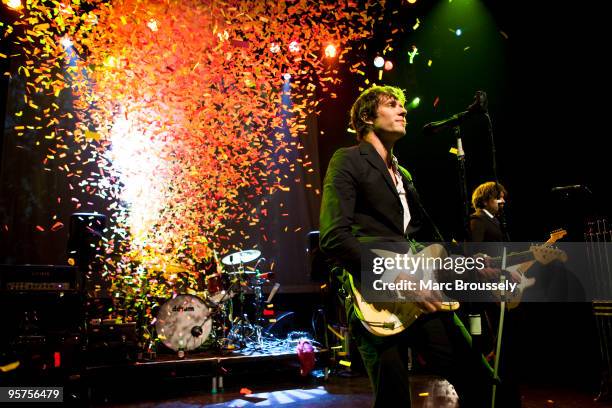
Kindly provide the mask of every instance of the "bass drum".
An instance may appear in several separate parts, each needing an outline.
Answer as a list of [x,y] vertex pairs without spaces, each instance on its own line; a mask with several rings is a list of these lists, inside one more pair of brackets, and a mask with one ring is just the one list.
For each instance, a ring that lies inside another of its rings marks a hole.
[[192,295],[183,294],[177,296],[163,304],[160,309],[155,324],[158,336],[164,345],[175,351],[182,349],[187,351],[196,349],[207,339],[211,332],[212,324],[211,312],[202,299]]

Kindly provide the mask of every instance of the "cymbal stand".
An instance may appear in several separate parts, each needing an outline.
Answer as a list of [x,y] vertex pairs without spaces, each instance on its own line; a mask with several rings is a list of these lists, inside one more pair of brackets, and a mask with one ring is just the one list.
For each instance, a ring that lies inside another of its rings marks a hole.
[[236,321],[230,320],[231,326],[228,340],[234,342],[240,348],[246,347],[246,341],[249,336],[246,330],[254,330],[244,310],[245,296],[245,292],[243,288],[244,265],[241,261],[235,273],[238,277],[238,288],[239,296],[238,294],[239,307],[237,315],[238,317]]

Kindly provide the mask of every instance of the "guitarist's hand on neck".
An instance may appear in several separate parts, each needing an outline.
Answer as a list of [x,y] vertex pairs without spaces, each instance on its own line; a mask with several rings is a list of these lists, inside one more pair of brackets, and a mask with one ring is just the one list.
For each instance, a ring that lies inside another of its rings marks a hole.
[[[500,268],[493,267],[491,264],[490,258],[485,255],[479,254],[475,256],[484,257],[486,265],[485,267],[477,270],[479,276],[483,279],[491,281],[499,281],[502,271]],[[513,283],[520,283],[521,279],[521,275],[515,271],[504,271],[507,278]]]

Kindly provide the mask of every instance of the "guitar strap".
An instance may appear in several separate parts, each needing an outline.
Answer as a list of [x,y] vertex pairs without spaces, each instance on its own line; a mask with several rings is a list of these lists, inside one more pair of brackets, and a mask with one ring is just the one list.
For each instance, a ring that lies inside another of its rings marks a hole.
[[413,179],[409,171],[405,168],[398,164],[398,168],[402,174],[410,184],[411,188],[415,195],[416,200],[416,204],[423,215],[432,228],[435,238],[439,242],[445,242],[444,238],[431,217],[422,204],[420,197],[413,183]]

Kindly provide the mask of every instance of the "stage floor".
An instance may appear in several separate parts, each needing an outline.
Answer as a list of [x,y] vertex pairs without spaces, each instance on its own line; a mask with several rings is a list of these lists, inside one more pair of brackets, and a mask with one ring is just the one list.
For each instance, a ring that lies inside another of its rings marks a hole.
[[[365,376],[346,378],[332,376],[326,381],[312,381],[308,384],[288,381],[275,384],[266,384],[254,385],[248,381],[243,384],[226,388],[225,392],[214,394],[204,391],[190,391],[184,395],[154,398],[143,397],[139,402],[134,400],[124,403],[107,401],[104,406],[141,408],[148,407],[243,407],[257,406],[278,407],[299,407],[370,408],[372,401],[371,389],[368,380]],[[523,386],[522,390],[524,395],[523,408],[599,408],[612,406],[612,404],[593,403],[593,394],[583,390],[575,390],[570,387],[545,387]],[[452,387],[444,380],[431,376],[414,375],[412,379],[413,408],[458,408],[456,395]],[[253,393],[249,395],[240,395],[240,388],[250,388]]]

